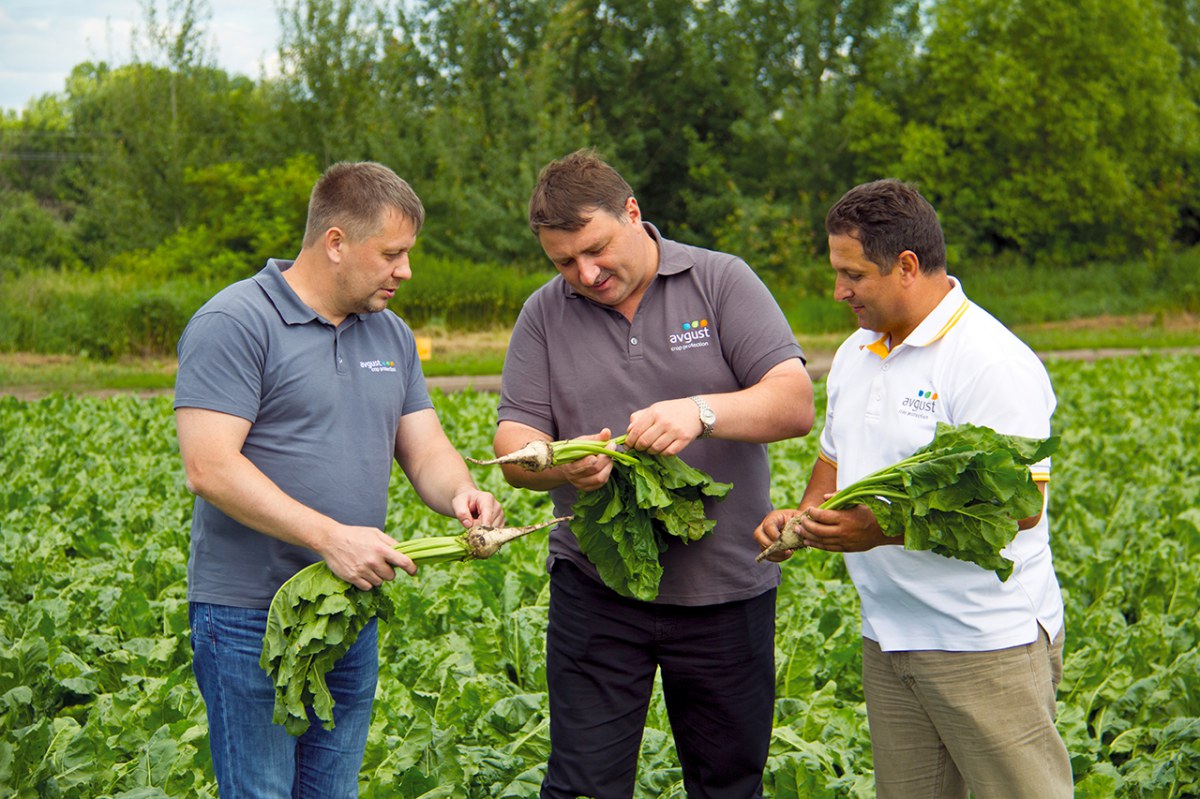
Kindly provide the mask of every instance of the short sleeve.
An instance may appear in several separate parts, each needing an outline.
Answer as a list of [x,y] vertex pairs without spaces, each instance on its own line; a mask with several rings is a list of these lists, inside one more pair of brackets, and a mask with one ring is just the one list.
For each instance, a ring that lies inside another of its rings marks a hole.
[[524,305],[511,334],[503,368],[501,394],[498,409],[498,421],[513,421],[539,430],[554,438],[558,436],[552,408],[549,360],[545,327],[541,322],[537,293]]
[[715,299],[719,315],[721,345],[725,359],[741,386],[755,385],[772,368],[789,358],[799,358],[803,363],[804,355],[782,311],[769,290],[744,261],[734,258],[717,272],[720,276]]
[[401,415],[405,415],[435,407],[429,394],[414,334],[406,324],[399,320],[402,328],[401,345],[402,351],[406,357],[406,383],[404,401],[401,411]]
[[265,359],[264,347],[240,321],[223,312],[210,312],[195,316],[186,327],[177,347],[178,365],[175,388],[174,408],[200,408],[234,415],[255,422],[260,407]]

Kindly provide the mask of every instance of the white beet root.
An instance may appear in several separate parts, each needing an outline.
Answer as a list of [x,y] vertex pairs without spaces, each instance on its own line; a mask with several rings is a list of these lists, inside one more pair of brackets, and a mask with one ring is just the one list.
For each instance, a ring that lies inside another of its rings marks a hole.
[[793,515],[785,524],[781,531],[780,538],[762,551],[756,558],[756,562],[761,562],[774,553],[801,548],[805,545],[797,530],[807,512]]
[[530,533],[571,519],[572,516],[559,517],[539,524],[520,527],[493,527],[486,525],[477,525],[472,527],[464,534],[470,551],[470,557],[474,559],[485,559],[491,557],[504,545],[520,537]]
[[555,464],[552,441],[536,440],[528,443],[522,448],[503,456],[491,459],[483,460],[472,458],[466,458],[469,462],[479,465],[492,465],[515,464],[528,471],[539,472],[552,468]]

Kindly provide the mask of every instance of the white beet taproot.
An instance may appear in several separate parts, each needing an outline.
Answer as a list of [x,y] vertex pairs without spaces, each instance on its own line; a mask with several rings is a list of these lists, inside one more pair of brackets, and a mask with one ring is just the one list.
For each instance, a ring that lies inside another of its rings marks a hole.
[[485,460],[472,458],[466,458],[469,462],[479,465],[517,465],[528,471],[535,472],[545,471],[558,465],[573,462],[589,455],[604,455],[626,463],[634,462],[636,457],[610,447],[609,445],[621,446],[626,438],[622,435],[609,441],[602,441],[591,439],[569,439],[557,441],[537,440],[529,442],[521,448],[503,456]]

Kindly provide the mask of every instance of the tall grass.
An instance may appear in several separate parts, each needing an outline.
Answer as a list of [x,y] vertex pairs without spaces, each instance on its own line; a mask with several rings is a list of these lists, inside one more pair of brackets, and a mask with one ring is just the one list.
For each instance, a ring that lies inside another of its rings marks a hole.
[[1032,324],[1102,316],[1157,315],[1174,312],[1200,313],[1200,247],[1128,262],[1097,262],[1068,267],[1038,267],[1016,258],[964,263],[951,271],[962,280],[968,295],[1008,325]]
[[131,355],[150,356],[172,353],[180,332],[194,311],[218,288],[193,279],[180,279],[151,281],[133,274],[45,270],[0,279],[0,351],[82,355],[104,359]]
[[[0,277],[0,352],[25,352],[80,355],[103,359],[136,356],[172,356],[177,341],[190,317],[224,285],[188,275],[164,280],[131,273],[39,270]],[[435,326],[459,330],[483,330],[512,326],[526,297],[554,274],[549,267],[541,272],[420,257],[414,265],[413,279],[402,287],[390,306],[414,327]]]
[[[961,281],[969,297],[1011,327],[1107,316],[1165,315],[1183,313],[1200,314],[1200,246],[1189,250],[1125,262],[1100,262],[1070,266],[1036,266],[1024,260],[1006,257],[972,260],[950,265],[949,272]],[[828,333],[853,331],[856,322],[847,308],[833,301],[833,274],[828,264],[810,263],[796,269],[804,278],[767,280],[794,330],[800,333]]]
[[[0,351],[80,355],[108,360],[128,356],[170,356],[188,318],[222,286],[196,277],[152,278],[130,273],[41,270],[0,277]],[[1065,268],[1040,268],[1016,259],[967,262],[950,268],[962,280],[969,296],[1012,327],[1087,317],[1200,312],[1200,247],[1182,252],[1133,262],[1088,264]],[[417,255],[412,280],[401,288],[391,306],[414,327],[435,327],[452,330],[489,330],[510,328],[527,296],[555,273],[547,263],[522,268],[470,263]],[[795,331],[802,335],[846,333],[854,329],[854,320],[846,308],[832,300],[832,273],[828,266],[812,262],[789,278],[770,277],[767,281]]]

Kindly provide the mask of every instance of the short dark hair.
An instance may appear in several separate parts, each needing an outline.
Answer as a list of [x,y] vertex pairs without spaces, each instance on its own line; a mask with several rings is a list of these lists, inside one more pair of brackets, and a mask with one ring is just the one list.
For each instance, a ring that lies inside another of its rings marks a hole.
[[897,179],[882,179],[856,186],[844,194],[828,211],[825,224],[828,235],[848,235],[860,241],[865,256],[886,274],[902,251],[909,250],[916,254],[922,271],[933,272],[946,270],[946,250],[943,232],[934,207],[913,187]]
[[590,221],[595,211],[601,210],[619,218],[623,213],[628,199],[633,196],[632,188],[618,172],[601,158],[594,149],[584,148],[551,162],[542,169],[530,199],[528,213],[529,225],[535,236],[543,229],[574,231],[581,229]]
[[422,203],[410,185],[389,168],[379,163],[368,162],[338,162],[330,166],[317,181],[310,196],[306,228],[303,243],[305,247],[311,246],[330,228],[340,226],[351,240],[359,241],[377,234],[382,228],[385,211],[394,210],[413,223],[417,233],[423,225],[425,214]]

